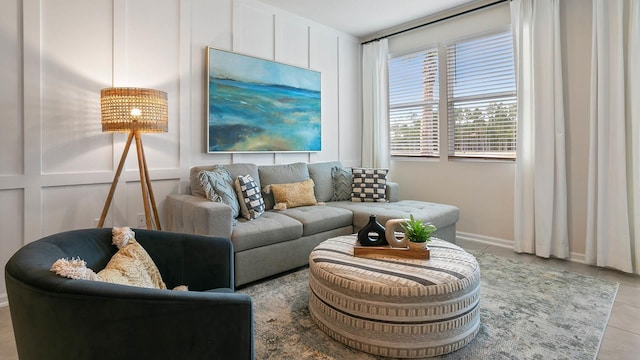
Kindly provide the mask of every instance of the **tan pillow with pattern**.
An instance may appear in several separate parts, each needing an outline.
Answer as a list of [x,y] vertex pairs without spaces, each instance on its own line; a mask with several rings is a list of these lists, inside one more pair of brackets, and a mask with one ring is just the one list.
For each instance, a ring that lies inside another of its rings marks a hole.
[[307,180],[300,182],[284,184],[271,184],[270,187],[273,193],[276,205],[273,209],[283,209],[309,205],[316,205],[317,203],[314,192],[314,183],[312,179],[307,179]]
[[99,281],[118,284],[150,288],[166,289],[166,286],[157,267],[145,249],[136,241],[134,232],[128,227],[113,228],[112,233],[112,238],[113,244],[119,248],[118,252],[112,256],[105,268],[96,274],[91,269],[86,267],[86,261],[77,258],[67,259],[59,259],[53,264],[51,270],[61,276],[73,279],[79,279]]
[[143,247],[134,239],[129,239],[127,244],[118,251],[111,259],[104,269],[98,272],[98,276],[102,281],[112,283],[150,288],[167,289],[155,264]]

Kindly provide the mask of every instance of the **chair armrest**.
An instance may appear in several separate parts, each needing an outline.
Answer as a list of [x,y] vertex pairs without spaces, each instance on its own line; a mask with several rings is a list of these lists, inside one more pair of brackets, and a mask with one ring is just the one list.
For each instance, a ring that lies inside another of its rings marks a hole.
[[386,197],[389,202],[395,202],[399,201],[399,184],[395,182],[387,181],[386,184]]
[[232,211],[230,207],[224,203],[211,201],[205,198],[184,194],[172,194],[167,197],[167,230],[176,232],[230,238],[233,230],[233,224]]
[[251,298],[247,294],[157,290],[82,280],[69,280],[62,291],[46,291],[38,290],[16,280],[9,275],[6,282],[12,290],[9,294],[10,308],[21,358],[83,359],[168,359],[195,358],[253,359],[253,318]]
[[221,288],[235,289],[234,278],[233,246],[229,238],[224,238],[207,236],[140,229],[134,229],[137,240],[149,254],[158,268],[166,285],[170,289],[180,285],[187,285],[190,290],[199,291]]

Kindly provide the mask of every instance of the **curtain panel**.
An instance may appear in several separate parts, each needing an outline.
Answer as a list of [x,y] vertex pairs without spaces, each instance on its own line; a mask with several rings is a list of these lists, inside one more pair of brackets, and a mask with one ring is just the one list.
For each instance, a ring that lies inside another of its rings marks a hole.
[[510,2],[516,66],[518,113],[514,212],[514,251],[531,253],[543,257],[569,257],[565,131],[559,15],[559,0],[515,0]]
[[388,79],[388,39],[383,39],[363,45],[362,66],[363,125],[362,130],[362,167],[382,168],[389,169],[389,142]]
[[639,149],[640,135],[639,93],[640,79],[640,0],[593,0],[590,118],[590,136],[586,254],[586,263],[638,274],[640,263],[640,155]]

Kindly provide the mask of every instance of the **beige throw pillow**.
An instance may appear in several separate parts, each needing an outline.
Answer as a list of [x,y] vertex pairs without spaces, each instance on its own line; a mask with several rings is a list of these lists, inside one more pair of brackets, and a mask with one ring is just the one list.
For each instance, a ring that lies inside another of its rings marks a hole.
[[112,283],[150,288],[167,289],[155,264],[143,247],[134,239],[130,239],[127,245],[121,248],[111,259],[104,269],[97,274],[101,281]]
[[271,184],[270,189],[274,196],[276,206],[273,208],[280,209],[291,208],[309,205],[316,205],[317,203],[314,192],[314,183],[312,179],[304,180],[306,181],[284,184]]
[[52,266],[51,271],[61,276],[73,279],[79,279],[99,281],[118,284],[149,288],[166,289],[166,286],[161,277],[161,275],[155,264],[147,252],[134,238],[135,234],[128,226],[121,228],[113,228],[112,232],[113,238],[113,244],[119,248],[118,252],[114,254],[104,269],[96,274],[91,269],[86,267],[86,262],[80,259],[59,259]]

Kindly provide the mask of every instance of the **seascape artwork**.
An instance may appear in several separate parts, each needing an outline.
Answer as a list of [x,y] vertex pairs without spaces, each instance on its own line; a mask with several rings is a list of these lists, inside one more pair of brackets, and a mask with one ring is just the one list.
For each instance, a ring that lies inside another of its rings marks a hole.
[[321,150],[321,73],[316,71],[216,49],[208,47],[208,152],[312,152]]

